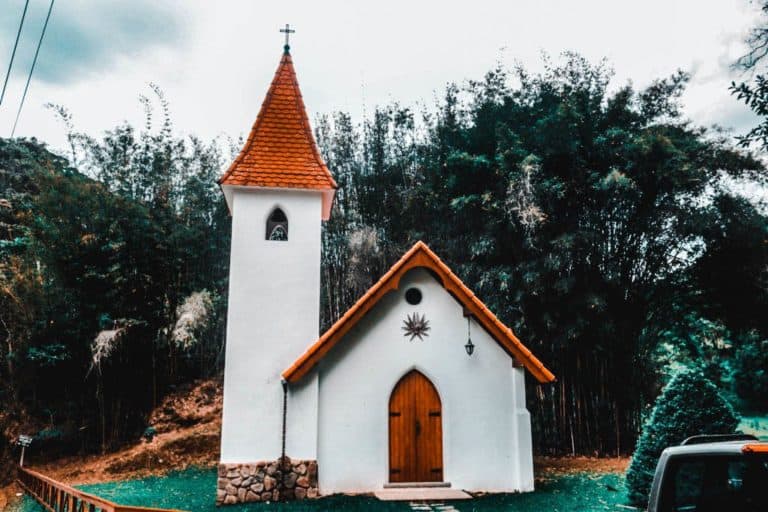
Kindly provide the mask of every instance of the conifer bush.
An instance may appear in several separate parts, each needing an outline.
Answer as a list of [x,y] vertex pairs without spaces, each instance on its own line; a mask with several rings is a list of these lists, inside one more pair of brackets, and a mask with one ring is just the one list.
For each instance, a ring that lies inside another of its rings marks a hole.
[[734,432],[738,423],[738,418],[732,407],[721,395],[715,384],[698,368],[685,368],[676,373],[656,400],[650,416],[644,426],[626,475],[629,501],[635,505],[645,507],[659,457],[665,448],[679,444],[688,437],[701,434],[725,434]]

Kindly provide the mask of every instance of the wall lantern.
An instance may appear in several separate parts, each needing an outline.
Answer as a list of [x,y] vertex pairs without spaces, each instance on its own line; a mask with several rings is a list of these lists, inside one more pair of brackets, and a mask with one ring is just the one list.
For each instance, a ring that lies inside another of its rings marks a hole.
[[468,356],[472,356],[475,347],[473,343],[472,342],[470,335],[470,326],[471,314],[466,314],[468,325],[468,340],[464,347],[466,351]]

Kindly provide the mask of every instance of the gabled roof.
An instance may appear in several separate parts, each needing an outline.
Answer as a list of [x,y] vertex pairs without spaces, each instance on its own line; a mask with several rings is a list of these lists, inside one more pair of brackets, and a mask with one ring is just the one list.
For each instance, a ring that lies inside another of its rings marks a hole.
[[334,190],[337,186],[317,148],[307,116],[290,54],[286,47],[266,97],[246,142],[240,153],[218,182],[223,186],[251,186],[256,187]]
[[542,383],[554,382],[555,377],[519,340],[510,329],[501,322],[462,282],[438,257],[427,245],[419,241],[396,263],[334,324],[289,367],[282,374],[283,379],[291,383],[297,382],[311,370],[344,336],[387,293],[398,288],[400,279],[405,273],[414,268],[421,267],[429,269],[441,280],[443,285],[484,328],[513,358],[526,367],[537,380]]

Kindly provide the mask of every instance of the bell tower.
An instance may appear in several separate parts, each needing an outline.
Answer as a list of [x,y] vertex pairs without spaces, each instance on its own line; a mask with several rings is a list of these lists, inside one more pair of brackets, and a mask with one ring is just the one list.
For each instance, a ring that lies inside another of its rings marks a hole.
[[[336,184],[318,151],[306,113],[287,40],[284,52],[255,122],[240,153],[219,181],[232,217],[231,253],[227,323],[220,475],[239,471],[238,467],[274,463],[281,455],[284,438],[286,455],[295,459],[316,460],[317,440],[317,379],[290,391],[290,414],[283,437],[283,390],[280,373],[319,336],[321,222],[329,218]],[[222,487],[220,479],[218,502],[250,501],[235,493],[236,501]]]

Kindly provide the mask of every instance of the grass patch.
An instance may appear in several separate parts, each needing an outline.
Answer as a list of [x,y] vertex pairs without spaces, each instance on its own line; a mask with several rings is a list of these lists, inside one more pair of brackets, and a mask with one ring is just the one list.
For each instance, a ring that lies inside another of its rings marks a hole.
[[757,436],[760,440],[768,441],[768,416],[742,416],[741,421],[738,427],[741,431],[747,434],[751,434]]
[[[317,500],[284,504],[280,503],[235,505],[217,509],[213,503],[217,477],[215,469],[191,469],[158,477],[152,477],[134,480],[77,486],[85,491],[125,505],[173,508],[196,512],[234,512],[279,510],[288,512],[333,511],[404,511],[411,510],[407,503],[395,502],[380,502],[374,498],[361,496],[331,496]],[[575,511],[594,512],[620,509],[617,505],[627,504],[623,476],[614,474],[600,475],[584,473],[556,477],[537,483],[536,492],[521,494],[488,495],[469,501],[450,502],[454,507],[462,512],[485,512],[506,510],[520,512],[552,511],[556,512]],[[29,498],[25,498],[17,512],[42,512],[42,508],[37,505]]]

